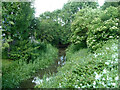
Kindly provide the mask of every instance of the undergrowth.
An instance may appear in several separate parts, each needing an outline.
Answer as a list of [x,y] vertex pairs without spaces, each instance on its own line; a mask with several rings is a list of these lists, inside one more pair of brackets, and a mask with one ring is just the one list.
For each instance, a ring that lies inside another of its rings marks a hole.
[[47,44],[46,51],[44,52],[38,52],[41,53],[39,57],[37,57],[32,63],[32,61],[28,63],[25,61],[21,59],[19,60],[13,61],[9,61],[9,62],[13,62],[12,63],[8,63],[8,66],[7,64],[6,66],[6,61],[8,62],[8,61],[9,60],[2,60],[3,65],[2,70],[3,75],[2,78],[2,87],[5,88],[14,88],[19,86],[20,82],[29,78],[37,71],[35,70],[41,69],[47,67],[54,62],[54,61],[57,57],[57,54],[58,50],[49,44]]
[[68,48],[66,55],[67,59],[66,64],[61,68],[59,68],[58,72],[55,76],[55,74],[52,76],[48,78],[47,76],[44,76],[43,81],[39,83],[41,84],[36,85],[36,88],[118,88],[118,47],[117,49],[118,44],[118,40],[110,40],[105,43],[102,48],[99,48],[93,53],[88,52],[88,49],[80,49],[80,50],[73,53],[73,52],[70,51],[73,49],[73,46]]

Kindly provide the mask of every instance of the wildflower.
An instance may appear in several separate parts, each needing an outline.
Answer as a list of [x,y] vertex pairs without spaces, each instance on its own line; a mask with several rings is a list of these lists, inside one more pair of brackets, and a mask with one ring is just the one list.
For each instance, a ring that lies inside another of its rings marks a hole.
[[118,80],[119,79],[118,75],[116,78],[115,76],[115,80]]
[[113,38],[113,36],[109,36],[109,38]]
[[75,85],[75,88],[78,88],[78,85]]
[[95,79],[98,80],[96,79],[100,80],[101,74],[100,75],[98,74],[97,73]]
[[104,80],[105,80],[105,78],[101,79]]
[[61,83],[59,83],[59,87],[61,87]]
[[95,55],[94,53],[95,59],[97,57],[96,53]]
[[104,82],[101,83],[104,85]]
[[82,86],[82,88],[85,88],[87,86]]
[[88,84],[87,84],[88,87],[92,86]]
[[111,77],[108,79],[112,81],[112,78]]
[[93,85],[96,85],[96,82],[94,80]]
[[46,78],[47,81],[49,81],[49,78]]
[[109,62],[105,62],[106,65],[109,65]]
[[118,25],[118,23],[115,24]]
[[104,68],[103,73],[107,73],[107,70],[105,69]]
[[113,58],[116,58],[116,55],[112,55]]
[[115,83],[110,83],[114,86],[117,84]]
[[107,50],[110,50],[108,49],[110,48],[106,47]]
[[109,77],[107,75],[107,80],[109,80]]
[[95,71],[94,74],[97,74]]

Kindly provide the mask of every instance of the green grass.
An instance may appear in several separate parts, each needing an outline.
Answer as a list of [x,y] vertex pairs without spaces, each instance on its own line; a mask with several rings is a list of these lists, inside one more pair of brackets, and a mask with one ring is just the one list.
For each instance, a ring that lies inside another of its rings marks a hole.
[[14,61],[2,60],[2,65],[3,63],[2,70],[3,74],[2,79],[2,87],[5,88],[14,88],[18,86],[19,86],[20,82],[29,78],[36,72],[36,70],[47,67],[48,66],[54,62],[58,56],[57,57],[58,50],[49,44],[47,44],[46,52],[41,52],[40,58],[39,56],[36,60],[35,59],[33,63],[31,62],[27,64],[26,62],[22,60],[16,61]]
[[73,47],[73,46],[68,48],[66,55],[67,55],[67,60],[65,65],[61,68],[59,68],[59,70],[57,74],[55,75],[53,75],[47,79],[46,80],[47,76],[44,76],[43,81],[41,84],[37,85],[36,84],[36,88],[118,88],[118,47],[117,49],[118,44],[118,40],[110,40],[105,44],[104,44],[102,48],[99,48],[93,53],[88,52],[88,49],[80,49],[80,50],[73,53],[72,51]]

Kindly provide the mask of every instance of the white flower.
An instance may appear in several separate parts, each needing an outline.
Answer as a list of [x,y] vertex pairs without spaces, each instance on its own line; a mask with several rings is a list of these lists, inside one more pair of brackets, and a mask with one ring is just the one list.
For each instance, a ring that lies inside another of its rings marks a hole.
[[115,83],[110,83],[114,86],[117,84]]
[[118,23],[115,24],[118,25]]
[[107,75],[107,80],[109,80],[109,77]]
[[92,86],[88,84],[87,84],[88,87]]
[[61,83],[59,83],[59,87],[61,87]]
[[98,55],[103,55],[100,53],[98,53]]
[[115,62],[111,61],[111,64]]
[[118,80],[119,79],[118,75],[116,78],[115,76],[115,80]]
[[107,73],[107,70],[105,69],[104,68],[103,73]]
[[85,88],[87,86],[82,86],[82,88]]
[[115,61],[118,61],[118,58],[116,58]]
[[105,62],[106,65],[109,65],[109,62]]
[[49,78],[46,78],[47,81],[49,81]]
[[111,76],[109,79],[110,80],[112,80]]
[[95,72],[93,73],[97,75],[97,72]]
[[112,58],[116,58],[117,56],[116,55],[112,55]]
[[94,54],[95,58],[97,57],[97,54]]
[[94,80],[93,85],[96,85],[96,82]]
[[103,81],[102,84],[103,85],[105,85]]
[[100,74],[96,74],[95,79],[98,80],[96,79],[100,80],[101,74],[99,75]]
[[110,50],[108,49],[110,48],[106,47],[107,50]]
[[113,36],[109,36],[109,38],[113,38]]
[[105,78],[101,79],[104,80],[105,80]]
[[78,88],[78,85],[75,85],[75,88]]

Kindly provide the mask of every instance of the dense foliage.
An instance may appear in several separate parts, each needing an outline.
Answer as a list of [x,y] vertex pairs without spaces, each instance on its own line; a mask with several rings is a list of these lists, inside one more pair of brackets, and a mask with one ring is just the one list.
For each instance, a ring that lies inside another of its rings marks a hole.
[[88,53],[88,51],[87,49],[83,49],[73,53],[72,50],[73,46],[68,48],[67,55],[67,60],[65,65],[61,68],[60,68],[58,73],[57,74],[50,77],[45,76],[42,82],[38,81],[41,83],[36,86],[38,88],[58,88],[118,88],[118,52],[117,45],[118,47],[118,40],[112,39],[114,40],[108,40],[106,44],[101,48],[97,48],[99,49],[93,54],[94,53]]
[[29,25],[30,27],[31,21],[33,18],[33,13],[34,11],[31,7],[31,3],[27,3],[21,2],[23,3],[19,2],[11,2],[7,3],[9,2],[4,2],[3,4],[2,2],[2,7],[3,5],[2,10],[3,8],[2,13],[2,17],[3,21],[2,19],[3,24],[2,26],[3,32],[1,33],[5,34],[5,37],[8,38],[9,36],[13,39],[27,39],[29,38],[29,34],[30,30],[28,29]]
[[118,9],[120,9],[118,3],[106,3],[101,7],[97,9],[97,2],[71,2],[68,0],[68,3],[64,4],[63,8],[56,10],[52,12],[47,12],[43,13],[38,17],[34,17],[34,8],[32,3],[28,2],[3,2],[2,5],[2,44],[3,74],[2,72],[3,78],[2,80],[3,84],[3,88],[11,88],[18,87],[20,83],[24,80],[28,79],[37,71],[35,70],[46,68],[56,60],[58,56],[58,50],[52,46],[66,45],[70,45],[66,50],[66,56],[67,60],[62,68],[58,68],[58,72],[50,77],[45,76],[42,80],[38,79],[39,84],[35,87],[42,88],[72,88],[118,88],[118,77],[117,73],[118,67],[118,51],[117,46],[120,33],[119,28],[119,13]]
[[[22,81],[30,78],[36,71],[36,70],[48,67],[50,65],[55,62],[53,61],[56,60],[57,56],[57,54],[58,50],[49,44],[47,44],[46,49],[46,51],[44,52],[39,51],[39,50],[35,53],[34,54],[38,53],[39,55],[40,56],[35,59],[33,60],[35,61],[31,62],[28,63],[24,61],[24,58],[27,57],[26,55],[19,59],[19,61],[5,60],[3,58],[2,64],[3,68],[2,69],[3,76],[2,74],[2,87],[5,88],[12,88],[19,87],[19,85],[21,82]],[[31,56],[34,58],[33,56],[36,56],[34,55]],[[20,55],[19,53],[18,55]],[[39,54],[40,53],[42,54]]]
[[11,47],[14,47],[15,45],[15,43],[19,43],[23,40],[28,40],[30,36],[30,28],[29,28],[34,15],[33,14],[34,11],[32,7],[31,9],[31,3],[19,2],[5,2],[3,3],[2,4],[2,23],[3,21],[2,25],[2,29],[3,41],[3,58],[8,58],[10,57],[8,53],[10,53]]
[[[25,2],[6,2],[2,3],[2,26],[2,34],[3,38],[2,47],[2,57],[3,61],[2,76],[2,87],[5,88],[13,88],[17,86],[21,83],[21,81],[25,80],[31,77],[33,73],[35,73],[37,69],[45,68],[49,65],[52,64],[57,57],[57,54],[58,50],[49,44],[44,42],[40,42],[42,41],[38,39],[36,41],[36,31],[38,27],[39,22],[34,16],[34,10],[32,7],[31,3]],[[12,62],[9,64],[4,64],[8,62]],[[37,25],[35,24],[38,23]],[[3,60],[6,59],[8,60]]]
[[80,9],[85,8],[87,7],[85,6],[93,7],[91,8],[96,8],[97,4],[96,6],[96,3],[92,2],[88,3],[89,2],[84,3],[78,2],[79,3],[73,2],[68,2],[70,3],[66,3],[62,9],[60,11],[59,9],[52,12],[46,12],[40,15],[38,19],[40,21],[39,25],[39,29],[37,30],[38,34],[37,32],[37,38],[41,39],[42,41],[44,40],[49,42],[53,44],[65,44],[70,43],[70,39],[69,41],[72,32],[71,31],[71,23],[74,19],[73,13],[74,14],[76,14]]
[[118,38],[120,34],[119,33],[118,22],[119,24],[118,12],[118,8],[116,7],[112,7],[112,6],[104,10],[98,9],[88,9],[88,8],[80,10],[76,15],[76,18],[72,24],[72,26],[71,26],[73,34],[71,38],[71,42],[76,43],[74,44],[79,44],[84,43],[82,44],[87,44],[87,47],[91,49],[91,50],[95,50],[103,45],[103,43],[110,39],[117,38]]
[[26,40],[16,43],[14,47],[12,45],[11,50],[9,54],[10,55],[9,59],[13,60],[17,60],[21,59],[28,62],[31,61],[32,61],[38,58],[41,54],[41,53],[46,51],[46,44],[40,42],[36,43],[34,43],[36,42],[32,43],[29,41]]

